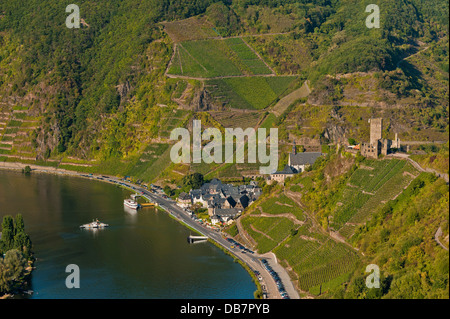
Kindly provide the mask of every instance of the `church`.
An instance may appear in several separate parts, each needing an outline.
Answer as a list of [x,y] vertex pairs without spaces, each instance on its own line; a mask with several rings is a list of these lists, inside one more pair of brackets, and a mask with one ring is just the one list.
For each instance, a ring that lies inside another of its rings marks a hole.
[[296,149],[296,145],[295,140],[292,151],[289,155],[288,159],[288,163],[282,171],[277,171],[270,175],[269,182],[275,181],[284,183],[285,179],[289,177],[293,177],[296,174],[305,171],[306,168],[314,164],[315,162],[322,154],[321,152],[303,152],[297,153]]
[[313,165],[314,163],[322,154],[321,152],[303,152],[297,153],[296,149],[296,145],[294,141],[294,143],[292,153],[289,154],[288,162],[288,166],[295,170],[299,173],[303,171],[309,166]]

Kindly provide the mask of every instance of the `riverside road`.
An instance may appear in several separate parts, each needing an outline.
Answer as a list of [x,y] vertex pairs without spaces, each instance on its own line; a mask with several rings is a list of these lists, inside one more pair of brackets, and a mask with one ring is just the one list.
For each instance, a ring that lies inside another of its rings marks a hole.
[[[283,285],[286,292],[291,299],[300,299],[299,294],[295,289],[286,270],[282,266],[278,264],[275,255],[271,253],[262,254],[250,253],[236,247],[226,239],[226,235],[215,230],[210,229],[200,224],[191,218],[188,214],[172,200],[153,193],[142,187],[129,182],[121,180],[113,176],[98,175],[94,175],[50,167],[39,166],[30,164],[30,166],[33,172],[37,172],[64,175],[82,177],[121,185],[138,193],[145,197],[151,202],[156,203],[166,211],[183,223],[194,229],[203,235],[206,236],[226,249],[250,267],[254,271],[259,272],[261,278],[259,279],[267,298],[272,299],[280,299],[281,297],[275,281],[271,275],[266,269],[261,261],[262,259],[266,259],[269,265],[278,275]],[[0,168],[21,170],[28,164],[9,162],[0,163]]]
[[299,299],[299,295],[295,289],[291,280],[285,269],[277,264],[276,257],[272,254],[266,254],[262,255],[245,252],[237,247],[232,248],[233,244],[227,241],[225,236],[217,231],[205,227],[192,219],[189,214],[176,204],[176,202],[170,199],[166,199],[139,186],[126,182],[116,180],[144,196],[150,201],[157,204],[176,218],[185,224],[194,229],[203,235],[208,237],[226,249],[250,267],[253,271],[258,271],[262,279],[260,282],[269,299],[280,299],[281,297],[274,279],[261,262],[261,259],[266,259],[273,270],[277,273],[281,280],[290,299]]

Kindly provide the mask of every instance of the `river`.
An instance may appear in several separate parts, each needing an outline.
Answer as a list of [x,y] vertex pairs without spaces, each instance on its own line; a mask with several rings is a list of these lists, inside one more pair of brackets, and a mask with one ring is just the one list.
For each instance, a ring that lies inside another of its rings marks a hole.
[[[146,298],[192,299],[197,298],[252,298],[256,287],[248,273],[229,256],[209,242],[190,244],[186,240],[191,231],[163,212],[148,208],[134,212],[123,207],[123,199],[130,195],[129,191],[107,183],[79,178],[45,174],[33,174],[26,176],[18,172],[0,170],[0,216],[23,214],[26,232],[30,235],[37,260],[31,279],[32,294],[15,297],[36,299],[121,298],[133,299]],[[66,273],[66,267],[70,264],[78,265],[80,272],[80,288],[67,288],[65,282],[70,273]],[[95,217],[111,227],[95,231],[79,229],[79,225],[91,222]]]

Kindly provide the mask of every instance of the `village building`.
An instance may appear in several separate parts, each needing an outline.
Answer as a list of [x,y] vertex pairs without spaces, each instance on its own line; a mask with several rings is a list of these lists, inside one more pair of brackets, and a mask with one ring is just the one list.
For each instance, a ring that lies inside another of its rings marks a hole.
[[214,211],[214,215],[218,217],[220,221],[225,222],[223,223],[229,224],[235,219],[241,215],[241,214],[237,209],[233,208],[215,208]]
[[288,165],[299,173],[305,171],[306,168],[314,164],[317,159],[322,156],[322,152],[303,152],[297,153],[296,150],[296,146],[294,141],[293,151],[289,154],[288,161]]
[[183,192],[178,196],[177,201],[181,207],[188,207],[192,205],[192,197],[188,194],[184,192]]
[[188,203],[187,197],[191,198],[191,204],[201,204],[203,207],[208,208],[208,213],[211,219],[211,223],[214,224],[220,222],[228,223],[239,216],[251,203],[258,199],[262,193],[262,189],[255,183],[251,183],[248,185],[242,185],[236,186],[229,184],[223,184],[219,179],[214,179],[209,182],[204,184],[198,189],[192,189],[187,196],[183,196],[183,203]]
[[284,183],[287,177],[292,177],[297,173],[288,165],[286,165],[284,169],[281,171],[277,171],[270,175],[270,179],[269,182],[272,183],[273,181],[277,181],[279,183]]
[[268,180],[269,184],[276,180],[279,183],[284,183],[286,179],[306,170],[306,168],[314,164],[317,159],[322,156],[322,152],[303,152],[297,153],[295,141],[294,142],[293,149],[288,158],[288,163],[283,170],[274,172],[270,176]]
[[220,222],[221,222],[220,217],[216,215],[212,215],[214,216],[211,216],[210,221],[211,219],[211,224],[214,225]]

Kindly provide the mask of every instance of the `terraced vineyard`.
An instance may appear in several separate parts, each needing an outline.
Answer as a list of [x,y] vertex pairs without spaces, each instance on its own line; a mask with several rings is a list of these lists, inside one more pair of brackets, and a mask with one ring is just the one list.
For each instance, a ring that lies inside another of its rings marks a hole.
[[166,139],[170,138],[171,131],[176,128],[179,127],[184,127],[184,122],[187,121],[187,117],[189,114],[189,112],[182,110],[177,110],[176,112],[163,114],[164,118],[161,118],[159,136],[162,138],[166,138]]
[[245,130],[247,128],[255,128],[261,119],[262,115],[261,112],[241,112],[237,110],[235,111],[214,112],[210,112],[211,116],[225,128],[241,128]]
[[276,215],[283,214],[293,214],[298,220],[303,221],[306,219],[301,208],[292,200],[282,193],[279,197],[275,196],[270,198],[262,203],[261,207],[264,213]]
[[152,144],[147,146],[138,161],[134,164],[132,170],[128,173],[133,176],[138,176],[144,174],[149,168],[150,170],[152,166],[168,149],[170,145],[164,144]]
[[244,71],[246,70],[255,75],[262,74],[274,74],[274,72],[265,64],[263,60],[260,59],[246,42],[241,38],[229,38],[224,40],[229,47],[234,53],[242,62]]
[[307,221],[301,208],[290,198],[283,194],[270,197],[265,200],[253,211],[251,215],[246,215],[242,217],[242,224],[251,237],[258,243],[256,249],[261,253],[268,252],[274,248],[294,231],[298,230],[301,225]]
[[214,28],[203,18],[193,18],[163,24],[166,31],[174,42],[174,52],[170,63],[165,74],[172,78],[179,78],[204,80],[207,91],[217,102],[217,104],[233,109],[260,110],[278,102],[280,96],[288,89],[290,84],[298,78],[294,75],[286,76],[278,76],[275,72],[246,41],[250,41],[253,36],[241,37],[235,37],[223,38],[215,34]]
[[310,223],[299,227],[297,235],[291,236],[274,249],[274,252],[281,263],[292,268],[299,280],[298,283],[300,289],[304,291],[309,291],[318,295],[317,288],[324,284],[329,286],[338,285],[345,281],[346,277],[345,275],[354,270],[359,260],[358,254],[344,244],[335,242],[322,234],[311,231]]
[[327,234],[328,230],[337,231],[346,238],[350,238],[358,226],[365,223],[383,204],[399,195],[418,173],[416,169],[405,160],[392,159],[380,160],[366,160],[350,176],[334,196],[335,210],[330,219],[327,232],[312,218],[312,213],[301,208],[294,197],[295,193],[307,193],[314,190],[315,181],[307,174],[299,179],[299,183],[291,185],[287,193],[281,192],[281,188],[273,195],[266,197],[251,214],[242,216],[242,225],[248,235],[257,243],[255,248],[261,253],[272,251],[283,266],[292,270],[292,276],[298,278],[298,287],[302,290],[314,295],[318,295],[336,287],[347,281],[349,277],[360,263],[360,255],[348,245]]
[[356,227],[360,224],[364,223],[377,209],[381,205],[387,201],[392,199],[402,191],[419,172],[409,163],[403,160],[392,159],[379,161],[371,160],[365,161],[365,165],[357,169],[348,180],[347,186],[343,190],[339,202],[345,204],[338,206],[335,212],[333,220],[330,226],[339,231],[343,236],[348,238],[352,236]]
[[295,228],[293,222],[287,218],[283,217],[265,217],[245,216],[242,220],[242,224],[251,237],[258,243],[257,247],[258,253],[265,253],[275,248],[278,244],[280,242],[286,238],[290,232],[290,230]]
[[242,225],[249,236],[257,243],[256,248],[259,253],[274,252],[282,265],[292,269],[298,278],[298,285],[301,290],[317,294],[321,286],[330,287],[340,284],[346,280],[349,273],[354,270],[359,261],[359,255],[346,245],[333,240],[325,234],[312,227],[311,219],[307,219],[300,207],[289,197],[281,193],[277,196],[272,196],[264,200],[259,206],[261,211],[257,209],[250,215],[244,215],[241,219]]
[[[341,277],[341,276],[354,270],[359,260],[358,255],[343,244],[334,242],[330,240],[302,261],[294,266],[294,268],[299,275],[299,289],[312,291],[312,288],[331,281],[335,278]],[[341,284],[344,280],[341,281],[334,284]]]
[[243,109],[260,110],[265,108],[275,102],[282,93],[288,89],[290,84],[297,78],[295,77],[280,77],[254,77],[232,78],[210,80],[206,81],[206,86],[211,95],[218,101],[235,109]]
[[12,112],[0,112],[0,154],[11,156],[34,159],[35,155],[35,151],[31,141],[31,132],[38,127],[39,119],[28,115],[28,108],[17,106],[13,108]]
[[227,39],[211,39],[181,42],[176,45],[172,62],[168,70],[168,75],[174,75],[199,78],[208,78],[229,76],[252,75],[269,75],[274,73],[272,71],[241,38],[229,38]]

